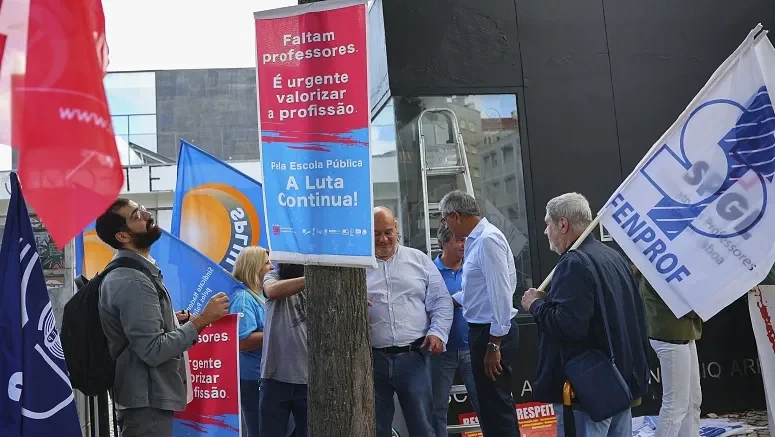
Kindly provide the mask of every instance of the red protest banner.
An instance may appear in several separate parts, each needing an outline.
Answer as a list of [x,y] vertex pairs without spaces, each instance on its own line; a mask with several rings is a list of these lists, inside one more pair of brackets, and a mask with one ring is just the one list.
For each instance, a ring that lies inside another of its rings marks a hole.
[[[515,405],[521,437],[555,437],[557,434],[557,421],[554,409],[552,405],[539,402],[529,402]],[[476,414],[472,412],[458,415],[460,425],[467,425],[479,423]],[[463,433],[463,437],[481,437],[484,435],[480,432],[471,432],[467,433]]]
[[9,13],[16,20],[4,45],[5,58],[9,57],[9,50],[27,60],[25,65],[3,62],[0,74],[0,95],[11,97],[0,105],[0,141],[10,141],[11,146],[19,149],[19,174],[27,201],[41,218],[55,242],[61,248],[108,207],[123,187],[124,177],[116,145],[102,80],[107,66],[107,49],[104,30],[104,14],[99,0],[74,0],[66,2],[51,0],[15,0],[0,3],[3,14]]
[[186,410],[175,414],[173,433],[174,437],[191,437],[205,435],[212,437],[240,437],[239,379],[238,358],[238,314],[230,314],[209,326],[200,333],[198,343],[190,349],[189,354],[193,399],[187,406]]

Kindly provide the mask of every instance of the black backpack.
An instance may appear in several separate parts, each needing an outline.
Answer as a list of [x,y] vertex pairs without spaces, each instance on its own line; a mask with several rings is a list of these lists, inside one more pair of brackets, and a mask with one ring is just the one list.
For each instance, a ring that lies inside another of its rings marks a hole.
[[76,279],[77,292],[67,303],[64,308],[60,338],[72,387],[79,390],[87,396],[95,396],[113,389],[115,374],[115,362],[110,356],[106,338],[100,321],[99,302],[100,285],[107,274],[116,268],[125,267],[142,271],[156,284],[149,271],[140,261],[127,257],[120,257],[110,262],[103,271],[88,281],[82,276]]

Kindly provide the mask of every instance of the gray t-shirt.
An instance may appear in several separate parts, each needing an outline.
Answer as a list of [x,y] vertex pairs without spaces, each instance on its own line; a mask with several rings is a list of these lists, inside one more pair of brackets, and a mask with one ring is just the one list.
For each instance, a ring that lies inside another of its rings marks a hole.
[[[308,384],[308,364],[306,290],[300,293],[283,299],[275,300],[267,299],[265,303],[265,315],[264,338],[262,353],[261,379],[270,379],[286,383],[299,384]],[[269,271],[266,275],[264,281],[265,285],[280,280],[279,271]]]

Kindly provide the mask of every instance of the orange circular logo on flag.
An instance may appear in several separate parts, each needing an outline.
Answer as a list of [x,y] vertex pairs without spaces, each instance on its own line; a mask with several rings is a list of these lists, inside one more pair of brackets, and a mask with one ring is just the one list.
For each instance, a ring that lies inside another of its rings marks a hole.
[[258,244],[261,226],[258,213],[250,200],[235,188],[221,183],[206,183],[192,189],[183,197],[180,224],[180,238],[225,268],[230,271],[236,261],[237,256],[244,247]]
[[97,273],[102,271],[112,259],[116,251],[101,240],[97,235],[96,230],[92,229],[83,234],[83,249],[84,257],[82,269],[82,274],[87,278],[93,278]]

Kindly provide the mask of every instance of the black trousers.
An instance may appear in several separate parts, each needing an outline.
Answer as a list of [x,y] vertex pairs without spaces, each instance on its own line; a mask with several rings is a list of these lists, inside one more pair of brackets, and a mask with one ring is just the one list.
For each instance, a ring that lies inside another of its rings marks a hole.
[[510,332],[502,338],[500,346],[502,373],[493,381],[484,374],[484,361],[490,339],[490,324],[469,324],[469,339],[472,368],[480,407],[479,423],[484,437],[519,437],[519,430],[514,399],[512,392],[512,364],[516,358],[519,344],[518,327],[516,320],[512,319]]

